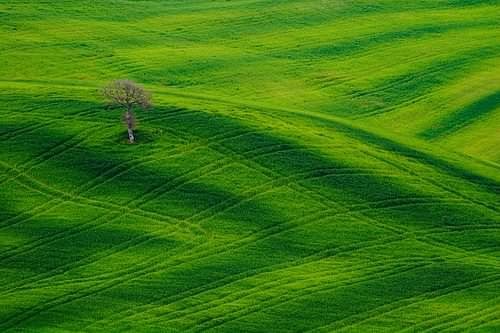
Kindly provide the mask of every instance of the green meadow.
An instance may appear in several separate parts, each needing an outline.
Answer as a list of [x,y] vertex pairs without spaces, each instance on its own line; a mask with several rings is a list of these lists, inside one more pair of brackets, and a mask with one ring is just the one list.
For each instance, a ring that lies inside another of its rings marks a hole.
[[[0,332],[500,332],[500,2],[496,0],[140,0],[89,1],[5,0],[0,2]],[[137,112],[137,144],[128,144],[120,110],[108,110],[99,90],[114,79],[132,79],[152,93],[154,108]]]

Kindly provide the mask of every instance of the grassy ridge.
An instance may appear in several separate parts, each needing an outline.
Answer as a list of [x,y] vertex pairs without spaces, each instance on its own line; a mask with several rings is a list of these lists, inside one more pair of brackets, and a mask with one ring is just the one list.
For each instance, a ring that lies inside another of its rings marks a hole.
[[[78,2],[68,1],[48,5],[44,2],[9,1],[0,8],[4,16],[2,47],[5,65],[1,67],[0,77],[7,80],[45,79],[99,81],[120,77],[128,77],[151,84],[172,86],[195,92],[204,92],[211,95],[230,96],[356,118],[390,130],[410,135],[432,130],[435,122],[452,113],[496,92],[498,85],[485,83],[498,77],[499,32],[496,1],[419,1],[410,5],[399,1],[371,2],[359,1],[354,4],[346,2],[282,1],[275,2],[263,1],[209,2],[204,1],[164,2],[146,1],[133,7],[126,2],[95,2],[82,9]],[[488,148],[470,150],[461,145],[439,139],[447,147],[498,163],[498,154]],[[498,115],[496,111],[490,114],[492,124]],[[483,130],[496,132],[496,128]]]
[[[335,2],[301,1],[107,1],[86,5],[70,0],[55,3],[11,1],[0,5],[1,30],[0,101],[0,331],[8,331],[256,331],[465,331],[496,331],[500,326],[497,290],[500,286],[499,254],[499,156],[495,146],[498,141],[498,30],[497,1]],[[144,83],[155,95],[155,109],[139,115],[138,145],[126,145],[119,115],[105,110],[97,92],[104,82],[115,77],[129,77]],[[481,147],[467,144],[467,140],[482,139]]]

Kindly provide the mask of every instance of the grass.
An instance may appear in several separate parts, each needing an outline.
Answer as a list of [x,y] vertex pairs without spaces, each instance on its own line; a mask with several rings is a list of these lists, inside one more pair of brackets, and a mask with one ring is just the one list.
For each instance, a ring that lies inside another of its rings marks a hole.
[[[86,5],[70,0],[56,2],[11,0],[0,4],[0,117],[0,332],[139,332],[210,331],[216,332],[437,331],[493,332],[500,329],[499,204],[500,175],[498,86],[500,38],[497,1],[277,1],[259,0],[217,1],[96,1]],[[155,108],[138,116],[137,145],[128,145],[119,112],[105,110],[98,89],[116,77],[136,80],[153,92]]]

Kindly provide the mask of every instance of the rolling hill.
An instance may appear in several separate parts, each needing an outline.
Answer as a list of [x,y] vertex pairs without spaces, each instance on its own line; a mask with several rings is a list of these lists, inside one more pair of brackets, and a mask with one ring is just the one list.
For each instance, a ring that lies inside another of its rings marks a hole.
[[[0,315],[0,332],[175,332],[180,331],[245,332],[429,332],[454,331],[495,332],[500,330],[500,38],[499,1],[461,0],[376,1],[250,0],[220,1],[196,0],[94,1],[84,4],[80,1],[9,0],[0,3]],[[138,114],[137,145],[128,145],[119,112],[107,110],[99,93],[104,84],[118,78],[129,78],[144,85],[153,95],[154,109]]]

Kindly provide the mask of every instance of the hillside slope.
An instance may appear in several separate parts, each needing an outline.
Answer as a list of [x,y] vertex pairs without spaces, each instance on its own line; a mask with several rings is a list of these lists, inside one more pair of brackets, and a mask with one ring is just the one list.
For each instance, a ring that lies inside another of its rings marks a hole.
[[[73,0],[57,2],[15,0],[0,4],[0,48],[3,58],[0,77],[0,331],[70,332],[155,331],[272,332],[375,331],[464,331],[493,332],[500,329],[500,221],[499,88],[499,30],[497,1],[330,1],[96,1],[84,6]],[[155,108],[139,115],[138,145],[126,145],[120,115],[105,109],[98,91],[106,81],[126,76],[144,84],[154,95]]]

